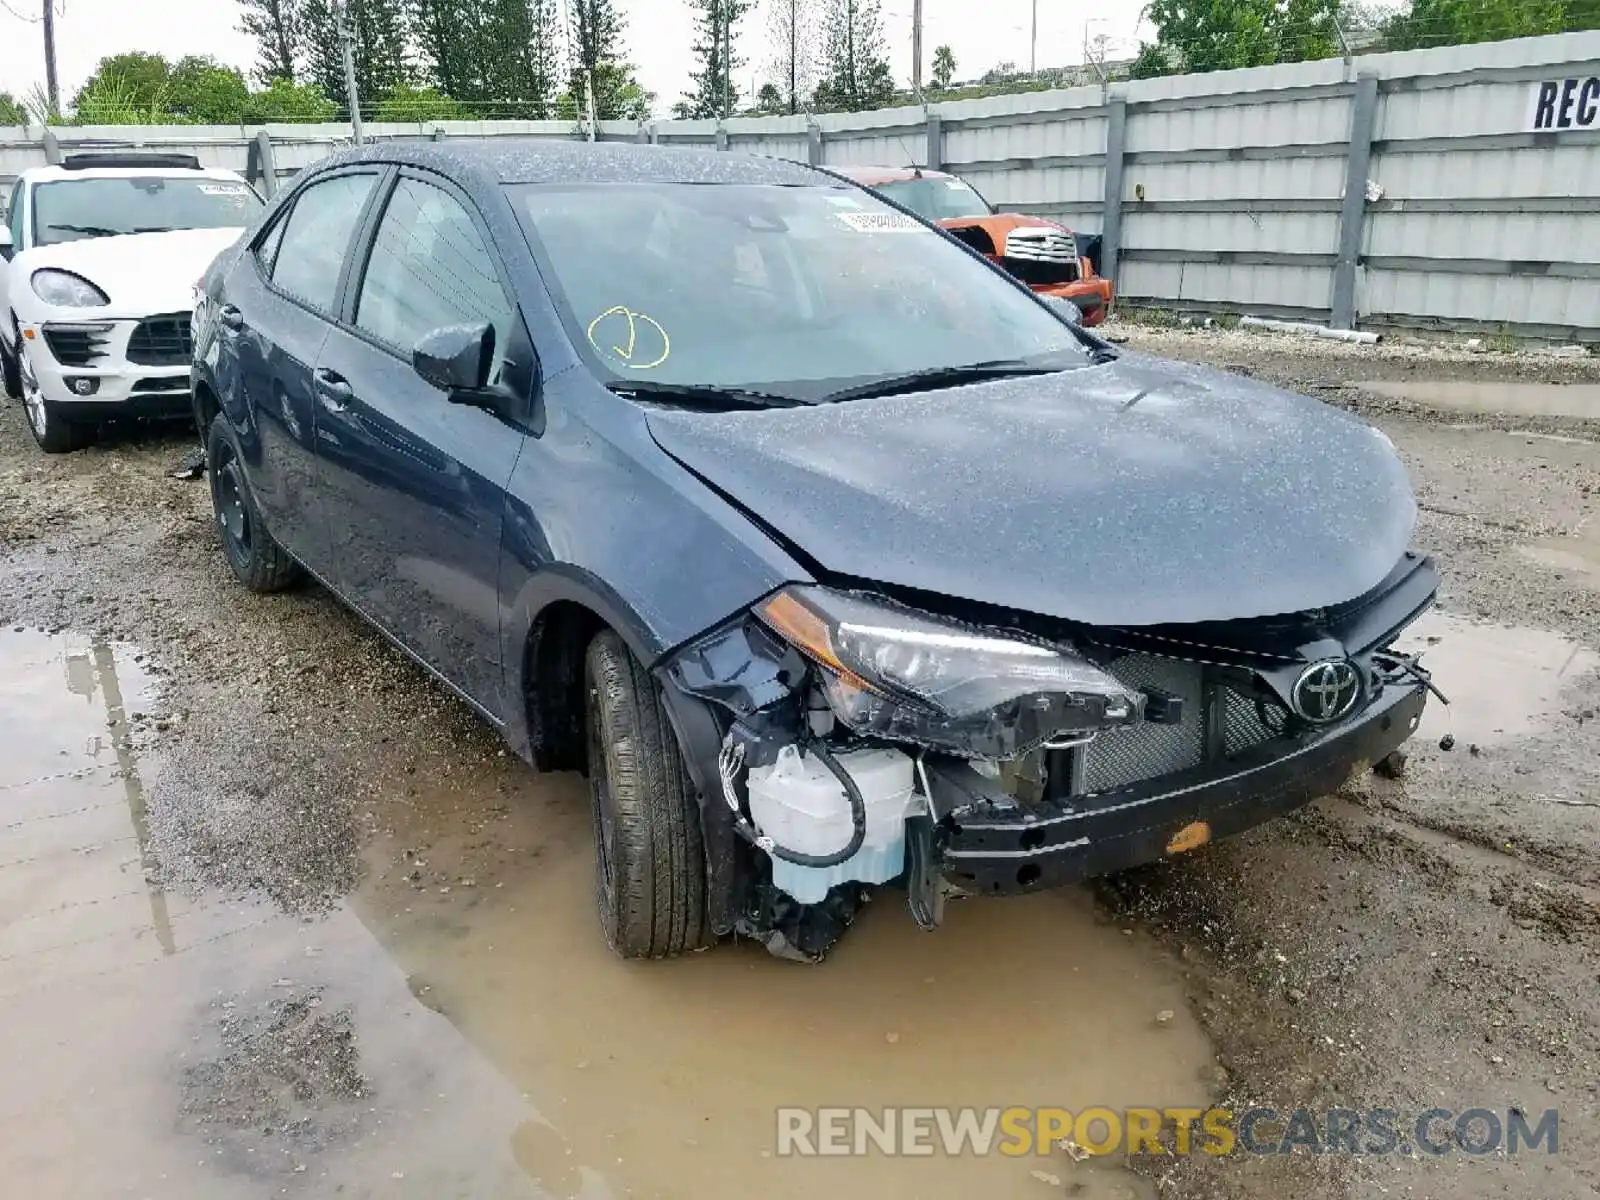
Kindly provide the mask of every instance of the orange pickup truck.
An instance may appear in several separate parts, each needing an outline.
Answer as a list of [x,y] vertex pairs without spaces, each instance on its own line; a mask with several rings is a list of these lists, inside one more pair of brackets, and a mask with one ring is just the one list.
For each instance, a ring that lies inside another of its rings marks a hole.
[[829,169],[897,203],[944,228],[1042,294],[1069,299],[1081,310],[1083,326],[1099,325],[1108,314],[1114,292],[1112,282],[1098,275],[1091,257],[1071,230],[1042,218],[998,211],[965,181],[944,172],[921,168],[840,167]]

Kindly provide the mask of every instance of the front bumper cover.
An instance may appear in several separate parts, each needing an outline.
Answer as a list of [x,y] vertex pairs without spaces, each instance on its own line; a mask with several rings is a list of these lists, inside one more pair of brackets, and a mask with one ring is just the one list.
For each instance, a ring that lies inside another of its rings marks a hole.
[[[1164,858],[1175,835],[1198,820],[1209,825],[1208,840],[1234,835],[1338,790],[1354,772],[1381,761],[1410,737],[1420,721],[1427,694],[1422,684],[1390,684],[1372,704],[1344,724],[1297,737],[1271,740],[1222,764],[1213,763],[1096,795],[1072,799],[1056,816],[1040,817],[1028,810],[1000,817],[954,816],[941,820],[935,843],[936,863],[947,882],[962,892],[990,895],[1018,894],[1058,887]],[[933,779],[935,816],[951,807],[939,795],[950,786],[935,769]]]

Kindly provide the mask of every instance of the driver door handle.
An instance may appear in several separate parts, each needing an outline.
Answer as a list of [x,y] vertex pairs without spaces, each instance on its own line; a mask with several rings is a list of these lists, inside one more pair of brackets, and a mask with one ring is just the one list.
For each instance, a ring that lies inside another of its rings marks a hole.
[[330,412],[339,413],[345,412],[353,396],[353,390],[348,381],[338,374],[325,368],[318,368],[313,375],[314,388],[321,405]]

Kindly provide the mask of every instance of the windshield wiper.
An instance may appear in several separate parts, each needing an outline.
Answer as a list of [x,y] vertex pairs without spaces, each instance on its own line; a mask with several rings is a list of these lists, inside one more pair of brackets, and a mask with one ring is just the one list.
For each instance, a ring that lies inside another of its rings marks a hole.
[[771,409],[803,406],[806,402],[795,397],[735,387],[627,380],[608,383],[607,388],[617,394],[637,398],[676,402],[688,405],[720,409],[737,408]]
[[960,366],[932,368],[890,376],[825,394],[818,403],[833,403],[959,386],[1010,377],[1055,374],[1071,368],[1061,366],[1043,366],[1016,360],[992,360]]
[[137,227],[132,232],[136,234],[154,233],[161,232],[169,232],[174,231],[175,227],[166,226],[160,227]]
[[124,231],[105,227],[69,224],[52,223],[46,226],[50,229],[81,233],[92,237],[115,236],[122,236]]

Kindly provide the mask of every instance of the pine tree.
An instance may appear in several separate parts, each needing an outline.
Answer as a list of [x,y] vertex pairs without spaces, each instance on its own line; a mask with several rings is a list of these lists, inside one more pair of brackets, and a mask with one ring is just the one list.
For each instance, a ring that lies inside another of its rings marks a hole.
[[413,34],[428,81],[444,94],[463,99],[479,98],[482,93],[482,75],[474,55],[476,25],[475,12],[462,14],[466,4],[461,0],[412,0],[411,19]]
[[739,92],[732,76],[744,62],[733,52],[738,21],[747,14],[752,6],[752,0],[692,0],[699,12],[696,18],[697,38],[692,50],[701,68],[690,75],[695,87],[674,110],[680,118],[703,118],[733,115],[738,109]]
[[623,41],[624,23],[615,6],[615,0],[571,0],[571,37],[572,67],[562,105],[582,118],[586,116],[585,98],[592,81],[595,110],[599,120],[624,119],[642,120],[648,117],[654,97],[640,86],[630,65],[624,59]]
[[881,107],[892,98],[894,91],[893,75],[886,56],[880,0],[827,0],[822,75],[816,94],[818,109],[839,111],[860,111]]
[[533,115],[541,118],[553,115],[554,106],[562,78],[563,46],[561,11],[557,0],[528,0],[533,34],[529,65],[532,87],[531,99],[537,103],[537,110]]
[[273,80],[280,79],[290,83],[295,81],[300,44],[300,0],[239,0],[242,8],[239,30],[256,40],[258,50],[256,74],[263,86],[270,86]]
[[[407,56],[408,24],[402,0],[343,0],[349,10],[346,18],[353,35],[357,87],[363,104],[374,103],[411,80],[411,72]],[[306,58],[308,80],[318,86],[326,96],[348,109],[338,8],[339,0],[304,0],[300,16],[300,30]]]
[[773,54],[769,69],[783,98],[785,110],[792,115],[798,113],[814,91],[819,44],[816,1],[812,0],[772,0],[769,15],[769,33]]

